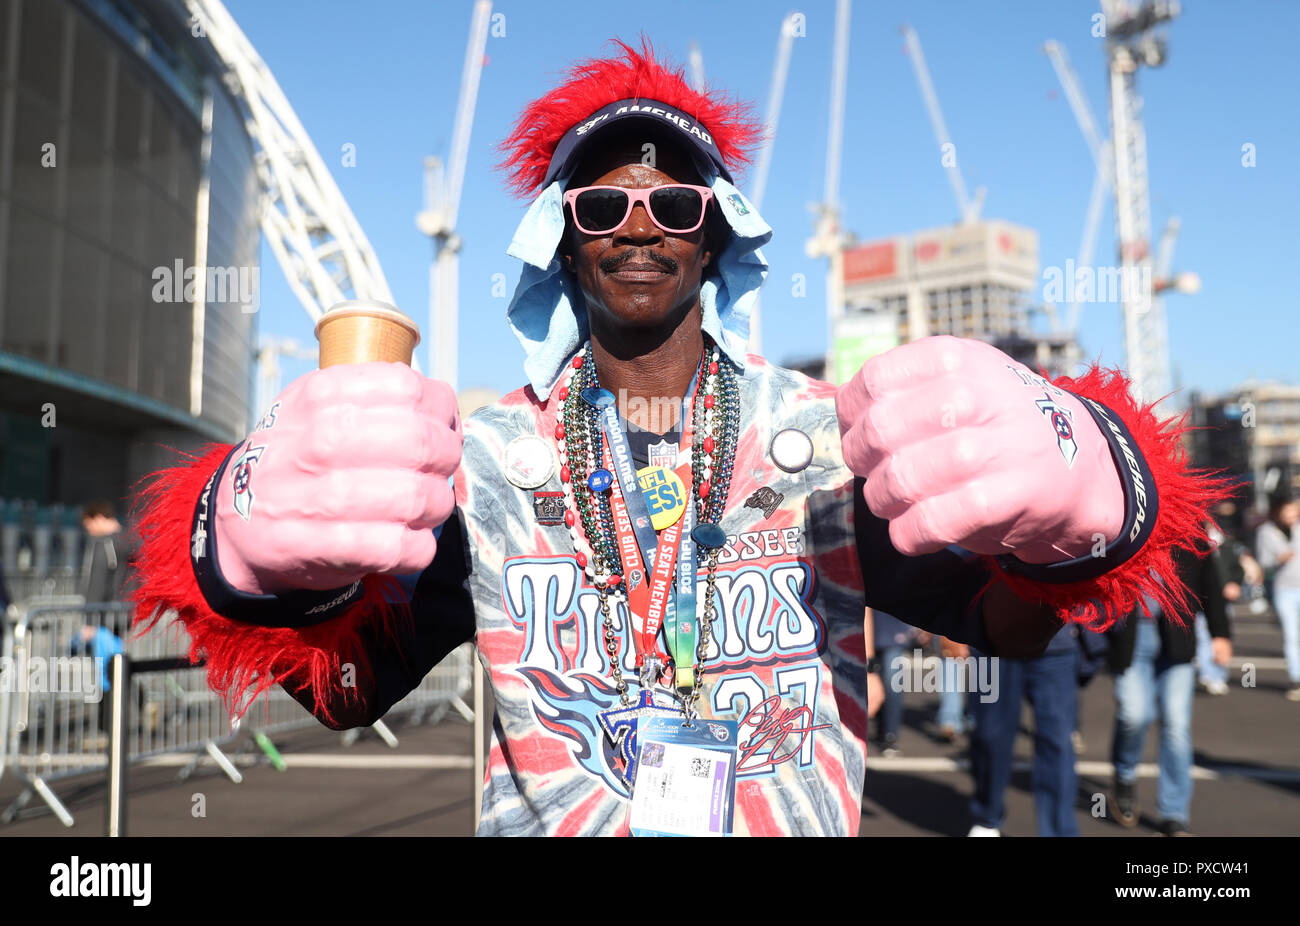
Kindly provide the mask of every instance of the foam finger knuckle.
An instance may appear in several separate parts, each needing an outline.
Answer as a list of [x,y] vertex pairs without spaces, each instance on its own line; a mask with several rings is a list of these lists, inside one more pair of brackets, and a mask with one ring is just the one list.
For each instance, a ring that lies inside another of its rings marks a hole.
[[428,527],[436,526],[445,522],[450,515],[455,505],[454,490],[449,480],[442,476],[422,476],[422,506],[415,523]]
[[872,507],[873,513],[880,517],[889,518],[899,517],[916,499],[908,487],[907,464],[901,455],[893,455],[877,468],[870,483],[876,489],[876,499],[878,507]]
[[401,553],[395,569],[399,574],[421,572],[430,565],[436,552],[436,539],[432,531],[426,528],[412,529],[404,529],[401,542]]
[[406,546],[406,536],[408,530],[404,523],[382,522],[371,525],[366,532],[366,542],[368,547],[366,554],[373,571],[383,573],[400,571]]
[[424,427],[427,445],[422,458],[422,469],[443,476],[450,476],[459,465],[463,451],[463,434],[458,430],[453,430],[438,421],[426,421]]

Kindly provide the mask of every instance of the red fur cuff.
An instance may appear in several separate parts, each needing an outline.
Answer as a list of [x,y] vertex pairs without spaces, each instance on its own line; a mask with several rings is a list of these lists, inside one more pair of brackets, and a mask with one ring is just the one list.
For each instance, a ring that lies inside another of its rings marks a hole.
[[1078,622],[1100,631],[1140,607],[1147,614],[1147,598],[1154,600],[1171,620],[1181,625],[1190,615],[1190,595],[1177,570],[1173,551],[1180,547],[1199,556],[1211,547],[1205,530],[1213,506],[1230,495],[1229,480],[1215,473],[1191,469],[1181,439],[1188,428],[1185,417],[1158,420],[1152,404],[1140,405],[1131,397],[1129,380],[1122,372],[1093,366],[1079,378],[1062,377],[1053,381],[1056,386],[1101,405],[1124,425],[1145,462],[1154,490],[1156,515],[1145,543],[1131,556],[1100,575],[1078,581],[1050,582],[1024,574],[1031,569],[1010,569],[1003,558],[986,557],[991,569],[1022,599],[1051,605],[1061,619]]
[[[310,690],[316,716],[334,726],[346,718],[365,717],[371,666],[360,630],[364,626],[378,630],[381,637],[397,631],[397,621],[411,617],[396,580],[374,574],[363,579],[364,595],[339,616],[304,627],[267,627],[228,618],[212,611],[200,590],[191,559],[191,533],[198,501],[208,481],[232,449],[231,445],[208,445],[197,456],[183,455],[186,461],[142,479],[134,514],[141,540],[136,566],[137,582],[131,596],[136,606],[134,625],[139,632],[147,631],[173,611],[190,636],[190,661],[206,659],[209,686],[222,695],[233,714],[241,716],[262,692],[281,682],[291,691]],[[350,663],[354,671],[345,674],[344,667]]]

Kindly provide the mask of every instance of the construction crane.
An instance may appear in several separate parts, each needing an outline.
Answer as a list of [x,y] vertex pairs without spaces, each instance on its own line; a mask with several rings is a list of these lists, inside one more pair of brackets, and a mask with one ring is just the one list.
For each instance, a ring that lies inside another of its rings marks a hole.
[[1178,216],[1173,216],[1168,220],[1162,237],[1156,265],[1153,283],[1153,292],[1158,295],[1171,290],[1185,294],[1194,294],[1200,291],[1201,283],[1199,275],[1192,271],[1173,272],[1173,253],[1182,222]]
[[[761,213],[787,79],[793,43],[796,33],[796,14],[791,13],[782,19],[779,29],[777,47],[769,90],[762,145],[759,151],[750,196],[756,210]],[[750,334],[750,349],[757,354],[762,354],[761,292],[757,296],[751,316]]]
[[[1107,195],[1113,190],[1113,156],[1110,140],[1102,137],[1076,74],[1062,45],[1050,39],[1043,48],[1053,66],[1094,162],[1094,176],[1078,252],[1074,269],[1091,268],[1101,216]],[[1072,338],[1076,335],[1080,321],[1081,307],[1075,286],[1070,289],[1077,294],[1068,308],[1064,332]],[[1054,334],[1062,334],[1060,320],[1053,307],[1049,303],[1047,307]]]
[[845,237],[841,228],[841,215],[839,203],[839,183],[848,60],[851,0],[837,0],[832,67],[830,103],[823,200],[812,207],[816,217],[814,234],[805,243],[805,252],[811,258],[828,257],[827,288],[827,372],[833,368],[834,339],[837,322],[844,310],[843,277],[843,253]]
[[925,60],[919,39],[914,29],[909,25],[903,25],[900,30],[926,106],[941,155],[941,162],[945,168],[957,202],[961,223],[968,224],[978,221],[986,192],[985,187],[978,188],[973,199],[968,196],[965,182],[960,169],[955,146],[951,140]]
[[[1170,0],[1145,0],[1139,8],[1125,0],[1101,0],[1106,32],[1117,235],[1122,280],[1150,281],[1152,277],[1150,198],[1145,132],[1141,116],[1142,102],[1135,79],[1140,66],[1158,67],[1165,62],[1164,39],[1149,30],[1178,16],[1179,4]],[[1162,302],[1156,298],[1151,285],[1126,285],[1122,287],[1126,360],[1136,398],[1148,402],[1163,398],[1172,390],[1167,325]]]
[[462,71],[460,90],[449,157],[445,165],[438,157],[425,158],[425,208],[416,216],[417,228],[432,240],[434,257],[430,267],[430,301],[427,333],[430,375],[451,384],[454,390],[458,385],[458,264],[462,240],[455,231],[492,8],[491,0],[476,0]]

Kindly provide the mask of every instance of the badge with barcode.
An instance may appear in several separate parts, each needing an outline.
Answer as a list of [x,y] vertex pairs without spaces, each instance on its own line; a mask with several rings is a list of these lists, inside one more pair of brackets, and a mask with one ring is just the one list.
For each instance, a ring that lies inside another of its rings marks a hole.
[[680,717],[653,717],[639,721],[637,775],[630,809],[630,829],[633,836],[719,836],[731,834],[734,814],[737,725],[733,722],[698,718],[688,727]]

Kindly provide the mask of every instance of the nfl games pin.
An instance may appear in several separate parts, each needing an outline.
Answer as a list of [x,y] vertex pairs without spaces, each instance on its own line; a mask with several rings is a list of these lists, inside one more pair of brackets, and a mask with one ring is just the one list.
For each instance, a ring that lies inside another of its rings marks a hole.
[[551,491],[535,491],[533,503],[537,523],[542,526],[558,526],[564,523],[565,506],[563,493]]

